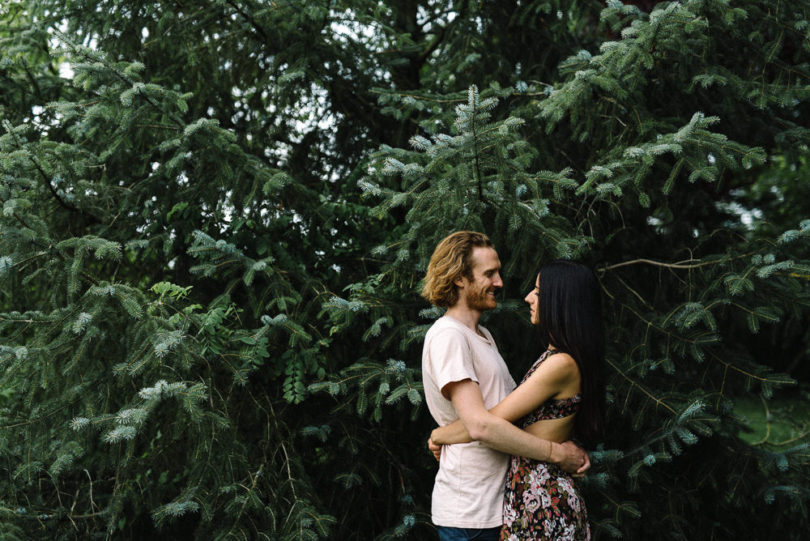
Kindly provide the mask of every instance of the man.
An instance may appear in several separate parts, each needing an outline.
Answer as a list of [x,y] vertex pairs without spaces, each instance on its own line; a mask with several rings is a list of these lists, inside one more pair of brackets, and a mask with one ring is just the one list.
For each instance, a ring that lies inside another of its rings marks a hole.
[[487,411],[515,389],[515,384],[488,330],[477,324],[482,313],[498,306],[494,295],[502,286],[499,258],[489,238],[481,233],[462,231],[447,236],[436,248],[429,263],[422,296],[435,305],[447,308],[446,314],[435,322],[426,335],[423,351],[422,369],[426,400],[432,416],[441,427],[460,418],[474,442],[444,446],[432,496],[432,521],[437,525],[441,541],[468,539],[497,540],[502,522],[503,494],[509,455],[523,456],[556,464],[568,472],[584,472],[590,464],[586,453],[570,442],[559,444],[538,438]]

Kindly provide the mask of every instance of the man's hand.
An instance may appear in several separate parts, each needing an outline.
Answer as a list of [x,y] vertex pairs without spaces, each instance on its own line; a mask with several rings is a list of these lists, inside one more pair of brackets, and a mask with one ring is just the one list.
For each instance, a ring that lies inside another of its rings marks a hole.
[[434,456],[437,461],[440,461],[441,452],[442,446],[434,443],[429,437],[428,442],[428,446],[429,450],[433,453]]
[[565,471],[572,474],[577,477],[581,477],[590,467],[590,459],[586,452],[571,441],[567,441],[560,444],[556,443],[552,444],[551,461]]

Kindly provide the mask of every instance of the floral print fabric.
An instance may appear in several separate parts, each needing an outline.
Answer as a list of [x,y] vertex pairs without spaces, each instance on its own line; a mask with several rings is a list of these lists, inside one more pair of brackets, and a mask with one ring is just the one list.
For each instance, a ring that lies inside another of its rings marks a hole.
[[[522,457],[512,457],[506,483],[503,518],[504,522],[500,535],[501,541],[514,541],[530,539],[542,540],[589,541],[591,537],[586,509],[572,477],[554,465]],[[578,394],[572,397],[560,400],[550,399],[522,419],[517,425],[523,428],[539,420],[559,418],[575,413],[579,408],[582,397]],[[524,382],[547,357],[557,351],[547,350],[535,363],[523,379]]]

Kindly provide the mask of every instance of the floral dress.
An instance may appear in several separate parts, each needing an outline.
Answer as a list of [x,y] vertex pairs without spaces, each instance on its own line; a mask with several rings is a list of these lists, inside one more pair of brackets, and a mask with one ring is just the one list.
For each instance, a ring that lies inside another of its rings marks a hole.
[[[513,541],[530,539],[557,540],[590,540],[590,529],[584,504],[572,477],[557,466],[531,459],[513,456],[507,476],[504,505],[503,524],[500,534],[500,540]],[[517,423],[522,429],[540,420],[563,418],[578,411],[582,396],[578,394],[565,399],[549,399]],[[524,377],[524,382],[550,354],[558,352],[550,349],[539,358]]]

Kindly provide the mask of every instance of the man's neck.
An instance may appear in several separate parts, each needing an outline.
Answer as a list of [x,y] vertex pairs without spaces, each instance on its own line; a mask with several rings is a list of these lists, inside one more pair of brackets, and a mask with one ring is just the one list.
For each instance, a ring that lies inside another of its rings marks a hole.
[[477,310],[474,310],[468,307],[464,303],[460,302],[455,305],[447,309],[446,314],[447,315],[460,322],[472,330],[472,331],[480,334],[478,330],[478,323],[481,316],[481,312]]

